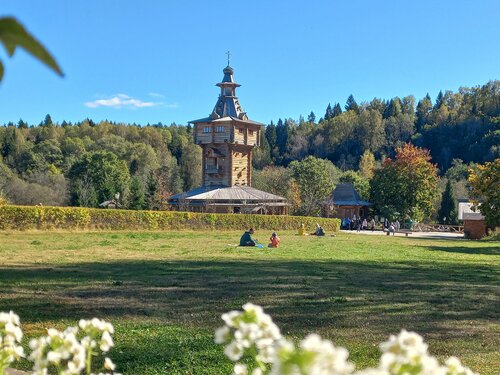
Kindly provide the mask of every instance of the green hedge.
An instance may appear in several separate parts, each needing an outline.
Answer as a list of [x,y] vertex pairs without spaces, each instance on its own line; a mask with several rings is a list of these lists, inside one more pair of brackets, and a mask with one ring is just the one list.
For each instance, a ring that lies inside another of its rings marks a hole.
[[309,217],[270,215],[221,214],[166,211],[142,211],[86,208],[76,207],[47,207],[2,205],[0,209],[0,230],[22,230],[37,229],[44,230],[53,229],[92,230],[96,229],[111,230],[162,230],[167,229],[232,230],[240,230],[251,227],[256,229],[277,230],[297,230],[302,222],[306,227],[312,231],[316,223],[320,223],[327,232],[338,232],[340,224],[340,219],[332,219]]

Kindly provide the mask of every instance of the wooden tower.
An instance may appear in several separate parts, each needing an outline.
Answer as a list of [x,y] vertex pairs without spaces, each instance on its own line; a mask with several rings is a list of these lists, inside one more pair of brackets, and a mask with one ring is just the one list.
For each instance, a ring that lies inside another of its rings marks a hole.
[[288,214],[288,204],[286,198],[262,191],[251,187],[252,171],[252,152],[254,147],[259,145],[260,135],[263,124],[250,120],[241,107],[236,94],[236,88],[241,86],[233,81],[233,69],[228,65],[223,69],[224,76],[221,82],[217,84],[221,91],[216,104],[210,116],[202,119],[191,121],[194,126],[194,142],[202,147],[202,186],[170,197],[168,202],[173,210],[179,210],[199,212],[232,213],[265,214]]
[[207,187],[214,186],[224,186],[228,187],[239,186],[251,186],[252,160],[252,151],[254,147],[259,145],[260,135],[263,124],[250,120],[242,108],[236,95],[236,88],[241,86],[233,80],[233,70],[229,65],[229,60],[228,65],[223,70],[224,76],[221,82],[216,84],[221,90],[215,107],[209,117],[191,121],[194,126],[194,142],[202,147],[203,163],[202,167],[203,179],[203,186]]

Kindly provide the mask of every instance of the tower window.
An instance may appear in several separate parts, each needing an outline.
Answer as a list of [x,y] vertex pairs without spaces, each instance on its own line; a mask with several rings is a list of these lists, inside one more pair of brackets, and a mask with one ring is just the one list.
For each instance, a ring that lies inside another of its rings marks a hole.
[[239,134],[243,134],[244,133],[244,129],[242,128],[238,128],[238,132]]
[[203,127],[203,133],[210,133],[211,131],[211,127]]
[[225,130],[224,126],[217,126],[215,130],[216,133],[224,133],[225,131]]
[[253,130],[249,130],[249,135],[253,135],[254,133],[254,131]]

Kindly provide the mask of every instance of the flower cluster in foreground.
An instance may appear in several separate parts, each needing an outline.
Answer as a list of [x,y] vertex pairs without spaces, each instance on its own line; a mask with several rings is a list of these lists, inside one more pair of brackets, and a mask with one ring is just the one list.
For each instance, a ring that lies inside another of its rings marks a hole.
[[[31,340],[29,344],[32,351],[28,357],[33,363],[33,375],[47,375],[52,368],[58,375],[97,375],[92,371],[92,367],[95,363],[94,358],[107,353],[114,345],[112,337],[114,330],[112,324],[100,319],[95,318],[91,320],[80,320],[77,327],[69,327],[62,331],[51,328],[47,330],[47,335]],[[19,345],[23,336],[18,316],[12,312],[8,313],[0,312],[0,375],[4,374],[4,369],[13,362],[25,356],[23,348]],[[101,369],[112,372],[115,368],[115,364],[106,356]],[[107,373],[99,372],[98,375],[110,375]]]
[[[225,325],[215,331],[215,340],[216,344],[225,344],[224,354],[234,363],[233,375],[477,375],[462,364],[457,357],[449,357],[442,366],[436,358],[429,355],[427,346],[419,334],[402,330],[398,336],[391,335],[389,340],[379,345],[382,352],[378,367],[355,372],[355,365],[348,361],[349,352],[344,348],[334,346],[331,341],[322,339],[319,335],[310,334],[296,346],[293,342],[283,337],[279,329],[268,314],[264,313],[262,307],[248,303],[243,306],[243,311],[231,311],[222,315]],[[111,372],[107,373],[93,371],[94,358],[107,353],[114,345],[112,336],[114,329],[111,323],[95,318],[91,320],[80,320],[77,327],[69,327],[62,331],[49,328],[47,335],[30,341],[29,345],[32,351],[28,357],[33,363],[33,375],[46,375],[54,369],[58,375],[111,375],[116,365],[106,356],[101,370]],[[11,311],[8,313],[0,312],[0,375],[4,374],[5,367],[24,356],[24,350],[20,345],[23,335],[20,325],[19,317]]]
[[[379,345],[382,352],[378,367],[370,368],[355,372],[353,364],[348,361],[348,351],[341,347],[335,347],[331,341],[325,340],[315,334],[309,335],[296,346],[290,341],[283,338],[278,328],[260,306],[248,303],[243,306],[243,311],[232,311],[221,315],[225,325],[216,330],[215,337],[215,343],[226,345],[224,352],[229,359],[235,363],[233,375],[261,375],[265,374],[274,375],[433,375],[476,375],[471,370],[463,366],[458,358],[452,356],[441,366],[437,359],[428,353],[428,346],[423,342],[423,338],[416,333],[403,330],[396,336],[392,335],[389,340]],[[243,358],[245,363],[241,363]]]
[[[106,353],[115,345],[111,336],[114,332],[112,324],[96,318],[90,320],[80,320],[78,327],[70,327],[61,332],[55,329],[48,329],[48,335],[30,341],[30,347],[33,351],[28,358],[34,363],[33,370],[35,375],[46,375],[49,367],[54,367],[60,375],[93,374],[92,369],[93,357]],[[113,371],[116,365],[106,356],[103,366],[105,370]]]
[[0,375],[3,374],[4,370],[8,365],[24,356],[24,350],[20,345],[23,335],[20,325],[20,320],[18,315],[17,315],[11,311],[8,313],[0,312]]

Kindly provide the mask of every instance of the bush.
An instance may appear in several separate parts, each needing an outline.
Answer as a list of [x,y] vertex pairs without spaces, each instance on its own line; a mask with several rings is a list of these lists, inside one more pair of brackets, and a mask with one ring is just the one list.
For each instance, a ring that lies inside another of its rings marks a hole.
[[7,199],[0,190],[0,206],[1,206],[5,205],[9,203]]
[[482,241],[500,241],[500,228],[496,227],[495,230],[490,231],[490,232],[487,237],[482,238]]
[[85,229],[120,230],[167,230],[171,229],[220,230],[240,230],[252,227],[256,229],[269,230],[294,230],[299,228],[302,223],[307,227],[313,228],[317,222],[328,232],[338,232],[340,225],[340,219],[275,215],[220,214],[167,211],[146,211],[102,209],[75,207],[50,207],[2,205],[0,209],[0,230],[59,229],[71,229],[78,230]]

